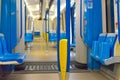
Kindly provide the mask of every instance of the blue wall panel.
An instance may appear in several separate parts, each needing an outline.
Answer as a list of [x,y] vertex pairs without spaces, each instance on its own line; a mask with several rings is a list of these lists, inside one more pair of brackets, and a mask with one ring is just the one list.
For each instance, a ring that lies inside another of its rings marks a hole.
[[93,30],[92,32],[93,28],[93,0],[90,1],[92,2],[87,1],[89,0],[84,0],[85,7],[84,14],[84,34],[83,32],[84,36],[84,42],[87,46],[91,47],[92,46],[92,42],[91,44],[92,41],[92,36],[93,38],[92,34],[93,36]]
[[90,69],[94,69],[96,70],[100,68],[100,66],[96,61],[95,63],[93,59],[92,59],[90,55],[92,52],[92,45],[93,41],[97,40],[100,33],[102,33],[102,7],[101,2],[103,1],[99,0],[84,0],[85,7],[84,10],[84,28],[83,26],[84,30],[83,28],[84,32],[83,30],[84,34],[83,32],[84,36],[84,43],[87,45],[88,49],[87,47],[88,58],[87,56],[88,60],[88,66]]
[[[16,1],[18,0],[11,0],[11,21],[10,25],[11,23],[10,30],[11,28],[10,32],[11,30],[11,36],[10,34],[11,40],[10,39],[11,43],[11,49],[9,50],[12,50],[16,45],[18,41],[17,38],[17,26],[18,28],[17,23],[17,11],[16,6],[17,8]],[[9,34],[9,33],[8,32],[8,34]]]
[[18,17],[17,19],[18,14],[17,7],[17,0],[2,0],[2,21],[0,29],[0,33],[3,33],[5,36],[7,43],[7,47],[9,52],[13,52],[12,51],[15,47],[17,45],[18,41],[19,37],[18,39],[19,36],[18,35],[19,30],[17,29],[19,29],[17,25]]
[[92,43],[95,39],[96,41],[99,35],[102,31],[102,13],[101,0],[84,0],[85,7],[84,14],[84,42],[88,47],[92,47]]
[[1,16],[2,14],[1,20],[2,18],[2,21],[0,29],[0,33],[3,33],[5,36],[7,43],[7,47],[10,52],[11,46],[10,40],[11,38],[10,37],[11,33],[10,28],[11,30],[10,25],[11,27],[10,20],[10,15],[11,9],[10,11],[11,5],[10,7],[11,3],[10,5],[10,0],[2,0],[2,12]]
[[92,34],[93,38],[92,41],[93,39],[93,41],[98,39],[99,34],[102,33],[102,3],[101,2],[103,1],[99,0],[94,0],[94,4],[93,2],[94,6],[93,4],[94,10],[93,15],[94,13],[93,24],[93,28],[92,32],[93,30],[93,36]]

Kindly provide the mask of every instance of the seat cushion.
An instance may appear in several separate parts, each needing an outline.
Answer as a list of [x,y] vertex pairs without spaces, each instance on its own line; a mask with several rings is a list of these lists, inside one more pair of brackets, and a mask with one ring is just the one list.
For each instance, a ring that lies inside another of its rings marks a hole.
[[3,62],[15,61],[19,63],[17,64],[22,64],[24,61],[26,57],[27,56],[23,53],[19,53],[15,54],[9,54],[1,56],[0,57],[0,61]]
[[25,38],[25,42],[33,42],[33,34],[31,33],[26,33]]

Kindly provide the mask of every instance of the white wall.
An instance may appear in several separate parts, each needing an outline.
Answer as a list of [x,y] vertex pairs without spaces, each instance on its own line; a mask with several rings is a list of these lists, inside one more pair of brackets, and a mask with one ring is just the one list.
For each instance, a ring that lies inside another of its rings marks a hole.
[[37,31],[42,32],[43,22],[43,20],[34,20],[34,31]]
[[25,12],[24,7],[24,0],[23,1],[22,5],[23,3],[22,9],[23,9],[22,13],[23,17],[22,20],[23,18],[22,23],[22,25],[23,29],[22,27],[23,32],[22,35],[23,33],[22,38],[17,45],[15,49],[15,52],[24,52],[25,48],[24,39],[25,30],[24,32],[25,28],[25,20],[24,16],[25,18],[24,10]]
[[87,63],[87,52],[86,47],[83,42],[81,38],[80,37],[80,0],[76,0],[76,17],[77,15],[76,20],[76,59],[75,60],[80,63],[85,64]]

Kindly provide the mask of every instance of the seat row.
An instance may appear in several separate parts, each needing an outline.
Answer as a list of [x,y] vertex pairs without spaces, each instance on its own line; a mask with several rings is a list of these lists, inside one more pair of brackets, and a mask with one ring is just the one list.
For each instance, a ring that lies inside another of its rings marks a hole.
[[8,65],[15,64],[16,65],[24,63],[26,56],[26,54],[24,53],[10,53],[7,51],[7,47],[6,42],[4,35],[0,33],[0,65]]
[[98,40],[93,42],[92,48],[92,52],[91,55],[92,59],[102,64],[103,65],[108,65],[113,64],[117,62],[118,63],[119,62],[120,63],[119,59],[120,61],[120,53],[118,53],[120,52],[116,53],[116,50],[120,48],[116,48],[119,47],[120,47],[119,43],[118,42],[118,46],[116,46],[118,39],[118,38],[117,34],[110,33],[106,34],[107,33],[102,33],[101,35],[100,33]]

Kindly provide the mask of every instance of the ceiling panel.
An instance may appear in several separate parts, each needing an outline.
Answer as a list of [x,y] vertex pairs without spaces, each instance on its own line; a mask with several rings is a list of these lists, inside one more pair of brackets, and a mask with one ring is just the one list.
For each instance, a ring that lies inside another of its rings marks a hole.
[[40,4],[39,6],[41,0],[27,0],[24,2],[26,2],[28,10],[29,10],[29,14],[31,15],[31,13],[33,17],[38,16],[40,16],[41,10]]
[[37,5],[29,5],[28,8],[32,11],[39,11],[40,10],[39,5],[40,4],[35,4]]
[[33,13],[32,11],[33,15],[40,15],[41,12],[39,11],[33,11]]

